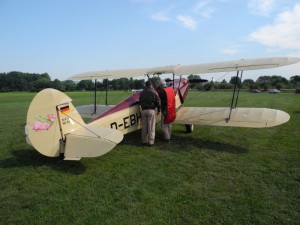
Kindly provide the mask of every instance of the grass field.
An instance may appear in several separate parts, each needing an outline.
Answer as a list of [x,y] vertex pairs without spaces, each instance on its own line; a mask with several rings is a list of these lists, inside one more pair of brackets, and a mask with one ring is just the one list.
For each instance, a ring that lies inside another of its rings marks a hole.
[[[1,132],[0,139],[0,203],[0,224],[184,224],[300,224],[300,95],[292,94],[253,94],[242,92],[239,99],[239,107],[264,107],[280,109],[289,113],[292,118],[289,122],[278,127],[261,129],[214,127],[197,127],[193,133],[187,135],[181,125],[174,126],[171,145],[161,142],[162,133],[157,126],[157,140],[154,148],[143,147],[140,143],[140,131],[126,135],[122,143],[104,156],[96,158],[85,158],[78,162],[60,161],[56,158],[49,158],[43,156],[26,144],[24,130],[27,110],[34,93],[0,93]],[[189,94],[185,106],[226,106],[230,104],[231,92],[208,92],[204,93],[195,91]],[[69,93],[75,105],[90,103],[91,95],[86,92]],[[131,93],[123,92],[111,92],[109,104],[115,104]]]

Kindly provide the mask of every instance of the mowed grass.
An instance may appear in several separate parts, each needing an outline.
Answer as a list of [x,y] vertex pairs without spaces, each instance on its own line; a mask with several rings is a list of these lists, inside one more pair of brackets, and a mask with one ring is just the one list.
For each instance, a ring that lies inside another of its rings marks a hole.
[[[0,93],[1,132],[0,139],[0,218],[1,224],[299,224],[300,216],[300,95],[292,94],[254,94],[242,92],[239,98],[239,107],[264,107],[280,109],[289,113],[291,117],[290,122],[277,127],[260,129],[198,126],[193,133],[187,135],[183,126],[174,125],[171,145],[161,141],[162,135],[159,125],[157,128],[156,147],[150,148],[140,145],[140,131],[126,135],[123,141],[115,148],[104,156],[96,158],[85,158],[78,162],[62,161],[56,158],[50,158],[43,156],[26,144],[24,130],[27,110],[34,93]],[[191,91],[184,106],[229,106],[231,99],[231,92],[204,92]],[[74,105],[89,104],[92,98],[89,92],[74,92],[69,94],[74,100]],[[131,93],[125,92],[110,92],[109,97],[109,104],[116,104]]]

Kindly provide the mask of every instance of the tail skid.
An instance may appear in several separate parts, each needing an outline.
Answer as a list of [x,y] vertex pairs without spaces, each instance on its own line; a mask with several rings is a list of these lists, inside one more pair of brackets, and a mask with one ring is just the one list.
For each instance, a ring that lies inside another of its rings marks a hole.
[[82,157],[96,157],[105,154],[116,146],[123,138],[123,134],[119,131],[113,129],[103,128],[94,128],[84,123],[81,117],[71,102],[72,101],[68,96],[61,92],[54,89],[44,89],[36,95],[30,105],[27,116],[26,135],[27,133],[27,142],[33,146],[38,151],[42,154],[51,157],[56,157],[63,155],[65,160],[78,160]]

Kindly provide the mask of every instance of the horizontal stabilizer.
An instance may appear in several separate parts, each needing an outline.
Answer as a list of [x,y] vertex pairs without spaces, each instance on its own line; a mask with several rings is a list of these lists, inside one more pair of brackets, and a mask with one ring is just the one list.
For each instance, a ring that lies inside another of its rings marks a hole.
[[290,118],[289,114],[280,110],[263,108],[233,108],[230,115],[230,108],[208,107],[183,107],[177,112],[176,121],[173,123],[180,124],[208,125],[215,126],[222,126],[245,127],[258,128],[271,127],[279,125],[287,122]]
[[114,148],[118,143],[122,141],[123,137],[123,133],[115,129],[90,127],[86,127],[66,135],[66,142],[64,156],[65,156],[65,160],[84,157],[95,157],[100,156],[106,153]]

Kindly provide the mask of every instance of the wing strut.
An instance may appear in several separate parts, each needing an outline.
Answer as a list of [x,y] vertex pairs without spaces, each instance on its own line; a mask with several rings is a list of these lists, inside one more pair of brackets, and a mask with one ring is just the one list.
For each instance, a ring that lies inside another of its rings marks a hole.
[[[237,106],[237,104],[239,96],[241,85],[241,83],[238,87],[238,91],[235,104],[234,108],[238,107]],[[241,71],[240,81],[242,82],[243,71]],[[236,85],[238,83],[238,79],[237,78]]]
[[[227,123],[229,121],[231,117],[232,109],[236,108],[237,107],[238,99],[240,91],[240,89],[241,85],[238,85],[239,77],[239,73],[240,71],[237,71],[237,75],[236,76],[234,89],[232,97],[231,102],[230,110],[228,118],[226,120]],[[240,80],[242,80],[243,71],[241,71],[241,73]],[[235,105],[234,103],[235,101]]]
[[[97,79],[95,79],[94,92],[94,110],[92,114],[90,115],[93,115],[97,113]],[[105,93],[106,93],[105,100],[105,104],[107,107],[108,103],[108,92],[109,86],[108,79],[104,79],[103,82],[103,84],[105,80],[106,80],[105,84],[106,82]]]
[[173,73],[173,83],[172,81],[173,85],[173,89],[175,89],[175,85],[174,81],[175,77],[175,73]]
[[108,90],[109,88],[108,79],[106,79],[106,93],[105,104],[107,107],[108,103]]
[[97,79],[95,79],[95,84],[94,89],[95,87],[94,94],[94,113],[93,111],[92,115],[96,114],[97,108],[97,102],[96,104],[97,96],[96,94],[97,90]]

